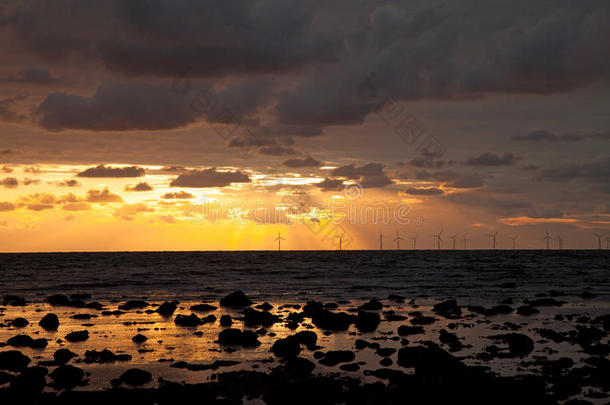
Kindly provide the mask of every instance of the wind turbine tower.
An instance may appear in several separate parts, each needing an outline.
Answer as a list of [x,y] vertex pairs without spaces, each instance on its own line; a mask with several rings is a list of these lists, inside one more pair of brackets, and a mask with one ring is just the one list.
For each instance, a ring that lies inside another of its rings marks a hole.
[[437,249],[440,250],[441,248],[441,243],[442,239],[441,237],[443,230],[441,230],[438,234],[434,234],[433,237],[437,239]]
[[512,249],[515,250],[516,248],[516,241],[518,237],[519,236],[513,236],[508,238],[512,240]]
[[598,249],[602,249],[601,244],[602,237],[604,236],[603,234],[599,234],[594,232],[593,234],[598,238]]
[[544,231],[546,232],[545,237],[544,236],[543,240],[546,240],[546,249],[549,250],[550,248],[550,240],[552,239],[548,231],[549,230]]
[[281,241],[286,239],[281,237],[280,233],[278,230],[278,235],[276,239],[275,237],[275,241],[279,242],[278,243],[278,251],[281,251]]
[[409,237],[407,238],[413,241],[413,250],[417,249],[416,248],[416,242],[418,237],[417,233],[414,237]]
[[342,249],[342,239],[344,235],[344,233],[340,234],[342,235],[337,235],[334,237],[339,239],[339,251],[343,250]]
[[457,249],[456,248],[456,239],[458,235],[457,233],[451,236],[448,237],[453,240],[453,250]]
[[462,242],[463,240],[463,249],[466,250],[467,246],[467,242],[468,242],[471,240],[466,238],[466,235],[463,235]]
[[492,238],[493,242],[493,250],[497,249],[496,248],[496,237],[498,233],[499,232],[496,232],[492,234],[491,233],[487,235],[490,236]]
[[384,237],[380,229],[379,236],[380,250],[383,250],[383,237]]
[[398,231],[396,233],[395,243],[396,241],[397,250],[400,250],[400,240],[403,240],[403,238],[401,238]]

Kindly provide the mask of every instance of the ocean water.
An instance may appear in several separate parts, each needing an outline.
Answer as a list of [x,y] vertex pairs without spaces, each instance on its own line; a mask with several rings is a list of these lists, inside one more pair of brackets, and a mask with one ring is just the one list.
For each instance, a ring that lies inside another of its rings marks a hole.
[[[190,252],[53,253],[27,254],[0,254],[0,292],[21,295],[34,301],[55,293],[88,292],[97,300],[133,298],[193,300],[202,299],[215,300],[234,290],[243,290],[257,300],[297,300],[310,299],[331,300],[384,297],[391,293],[413,298],[429,298],[433,299],[460,298],[467,304],[484,304],[497,301],[498,295],[527,297],[557,289],[568,294],[577,294],[587,289],[594,291],[602,301],[610,300],[610,251],[391,251],[382,251]],[[511,282],[516,284],[516,288],[500,287]]]

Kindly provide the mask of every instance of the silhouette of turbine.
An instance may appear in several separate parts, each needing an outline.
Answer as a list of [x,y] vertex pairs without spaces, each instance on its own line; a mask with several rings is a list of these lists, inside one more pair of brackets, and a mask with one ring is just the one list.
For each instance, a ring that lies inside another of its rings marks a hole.
[[276,239],[275,237],[275,241],[279,242],[278,243],[278,251],[282,250],[281,249],[281,241],[286,239],[281,237],[280,233],[278,230],[278,235]]
[[401,238],[398,231],[396,231],[396,238],[393,240],[396,242],[397,246],[397,250],[400,250],[400,240],[403,240],[403,238]]
[[442,239],[441,236],[443,231],[442,229],[438,234],[434,234],[433,237],[436,238],[437,238],[437,247],[439,251],[441,247],[441,243]]
[[496,232],[492,234],[491,233],[487,235],[492,238],[493,242],[493,248],[491,249],[495,250],[496,248],[496,237],[498,233],[499,232]]

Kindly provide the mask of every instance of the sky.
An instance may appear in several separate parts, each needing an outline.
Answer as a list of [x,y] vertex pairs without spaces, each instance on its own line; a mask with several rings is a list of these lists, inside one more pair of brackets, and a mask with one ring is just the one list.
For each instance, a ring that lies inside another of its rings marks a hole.
[[443,249],[491,249],[495,232],[499,249],[537,249],[549,247],[589,249],[610,244],[610,3],[606,1],[455,1],[272,0],[219,2],[203,0],[0,0],[0,251],[276,250],[278,233],[283,237],[282,249],[339,249],[380,249],[380,239],[384,249],[437,249],[439,232]]

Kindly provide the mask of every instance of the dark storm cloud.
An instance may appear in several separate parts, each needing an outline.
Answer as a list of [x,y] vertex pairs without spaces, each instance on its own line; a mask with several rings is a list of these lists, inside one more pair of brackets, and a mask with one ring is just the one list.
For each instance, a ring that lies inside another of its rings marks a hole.
[[136,166],[124,167],[117,167],[107,166],[100,164],[98,166],[84,170],[84,171],[77,174],[78,177],[101,178],[116,178],[137,177],[141,177],[145,175],[145,169]]
[[444,186],[454,188],[473,188],[482,187],[484,184],[484,180],[482,176],[476,173],[468,173],[466,174],[457,172],[452,170],[432,172],[424,170],[420,171],[416,171],[415,176],[414,176],[416,180],[435,181],[443,184]]
[[519,158],[511,153],[507,153],[500,155],[490,152],[486,152],[478,156],[469,158],[466,162],[467,165],[476,166],[505,166],[514,165]]
[[536,131],[533,131],[529,133],[520,135],[514,135],[510,137],[513,141],[526,142],[532,144],[549,143],[566,142],[564,143],[577,142],[590,139],[610,140],[610,133],[579,134],[555,134],[545,130],[540,130]]
[[289,159],[284,162],[283,165],[289,167],[293,168],[310,167],[318,167],[323,165],[323,162],[315,158],[309,156],[303,159],[295,158]]
[[313,32],[308,28],[314,15],[315,5],[292,0],[266,0],[255,2],[240,0],[219,3],[211,0],[134,0],[130,1],[112,0],[101,2],[93,0],[58,0],[51,3],[41,0],[27,0],[9,4],[0,19],[30,50],[53,61],[71,56],[101,61],[107,68],[131,75],[173,76],[186,70],[193,76],[219,76],[240,73],[261,73],[296,70],[313,63],[330,61],[335,59],[343,44],[340,36]]
[[197,188],[212,187],[224,187],[229,185],[232,183],[248,183],[251,181],[249,176],[247,174],[240,171],[235,171],[221,172],[216,170],[216,167],[204,170],[194,170],[181,174],[170,183],[170,186],[175,187],[193,187]]
[[369,163],[359,167],[358,167],[353,164],[341,166],[332,170],[331,174],[334,176],[345,177],[349,179],[358,179],[364,176],[379,176],[384,174],[383,171],[384,165],[379,163]]
[[0,120],[10,122],[19,122],[25,120],[26,116],[16,111],[15,110],[15,105],[20,102],[28,98],[28,93],[23,93],[18,95],[2,99],[0,99]]
[[261,155],[281,156],[298,154],[298,152],[293,148],[280,145],[273,145],[261,147],[258,151]]
[[315,185],[325,191],[331,191],[340,190],[344,188],[342,180],[339,180],[326,178],[321,182],[320,182]]
[[426,196],[437,195],[443,194],[445,192],[441,189],[436,187],[424,187],[416,188],[412,187],[410,188],[409,188],[405,191],[407,194],[414,195]]
[[32,84],[49,84],[62,82],[60,78],[54,76],[48,69],[35,67],[33,68],[28,68],[20,70],[17,74],[8,76],[6,81],[10,82]]
[[606,158],[596,162],[561,166],[555,168],[543,170],[540,174],[539,178],[544,180],[555,181],[568,181],[577,179],[592,182],[610,182],[610,158]]
[[125,191],[131,192],[135,192],[152,191],[154,187],[150,186],[147,182],[140,182],[134,186],[130,186],[130,185],[125,186]]

